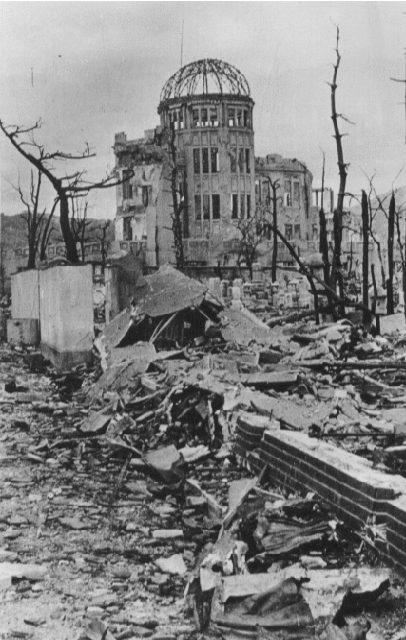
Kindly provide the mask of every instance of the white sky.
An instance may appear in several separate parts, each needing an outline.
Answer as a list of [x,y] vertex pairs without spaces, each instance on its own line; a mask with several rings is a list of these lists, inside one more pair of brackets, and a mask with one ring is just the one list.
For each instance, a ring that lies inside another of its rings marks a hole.
[[[183,64],[205,57],[220,58],[236,66],[247,77],[254,102],[255,151],[257,156],[275,153],[305,161],[314,176],[314,186],[319,186],[321,174],[321,146],[326,153],[326,183],[337,192],[338,180],[330,107],[330,87],[325,83],[331,80],[335,41],[335,22],[340,26],[340,51],[342,59],[338,80],[338,109],[356,125],[342,124],[345,159],[349,164],[348,189],[357,193],[368,185],[363,174],[376,172],[377,191],[387,191],[400,170],[405,166],[396,184],[406,184],[404,85],[389,81],[389,77],[405,78],[406,2],[4,2],[0,3],[0,118],[6,123],[32,124],[40,117],[44,123],[39,138],[49,150],[79,151],[87,141],[98,156],[79,165],[88,169],[88,178],[101,179],[114,165],[113,143],[115,133],[124,130],[129,138],[141,137],[145,129],[154,127],[159,121],[156,111],[162,85],[180,67],[181,33],[184,19]],[[20,172],[22,182],[28,185],[27,165],[2,134],[0,141],[2,211],[7,214],[19,213],[23,207],[8,182],[16,183]],[[90,216],[115,217],[115,193],[113,189],[92,196]],[[48,190],[43,204],[51,205],[53,192]]]

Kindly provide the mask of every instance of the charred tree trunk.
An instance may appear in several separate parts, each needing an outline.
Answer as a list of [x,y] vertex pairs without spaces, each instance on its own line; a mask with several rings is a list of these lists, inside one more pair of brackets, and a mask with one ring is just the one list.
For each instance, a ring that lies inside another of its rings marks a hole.
[[395,196],[393,192],[392,194],[389,207],[388,218],[388,269],[387,292],[387,314],[394,314],[394,295],[393,286],[394,264],[394,257],[393,253],[394,249],[395,215]]
[[74,264],[79,264],[80,262],[75,241],[71,230],[69,218],[69,204],[68,197],[64,189],[60,189],[57,191],[60,204],[60,224],[62,236],[66,247],[66,257],[68,261]]
[[169,146],[171,162],[171,175],[170,179],[171,187],[173,214],[172,228],[174,237],[175,257],[176,265],[178,269],[182,269],[184,265],[183,234],[182,223],[182,203],[178,202],[179,190],[178,180],[179,174],[177,151],[175,139],[176,134],[175,133],[174,125],[172,123],[170,133]]
[[363,314],[363,323],[365,327],[369,321],[369,315],[366,308],[368,307],[368,291],[369,269],[368,259],[369,257],[369,212],[367,195],[363,189],[362,193],[361,206],[362,226],[363,248],[362,277],[362,299],[364,307]]
[[[334,132],[334,137],[336,141],[337,157],[337,161],[339,172],[339,190],[337,198],[337,207],[334,213],[334,246],[331,277],[331,286],[335,291],[338,285],[341,300],[343,298],[343,280],[341,259],[342,225],[344,199],[346,186],[347,166],[344,160],[342,141],[342,135],[339,130],[338,121],[339,114],[337,112],[336,102],[337,80],[338,71],[341,59],[339,52],[339,30],[337,26],[336,49],[336,62],[334,66],[333,79],[331,85],[331,117],[333,122]],[[341,314],[344,310],[343,305],[341,305]]]
[[[273,250],[272,257],[271,276],[272,282],[276,282],[277,278],[277,264],[278,242],[278,237],[275,231],[273,234]],[[277,192],[277,185],[271,182],[272,194],[272,198],[273,210],[272,217],[274,230],[278,228],[278,213],[277,209],[278,201],[276,190]]]

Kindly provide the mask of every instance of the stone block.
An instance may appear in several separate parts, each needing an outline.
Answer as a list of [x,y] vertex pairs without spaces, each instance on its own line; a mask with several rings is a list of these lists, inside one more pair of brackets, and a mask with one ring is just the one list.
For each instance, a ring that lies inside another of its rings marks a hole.
[[395,313],[397,314],[386,315],[380,317],[380,332],[382,336],[391,335],[398,333],[402,333],[406,331],[406,319],[404,313]]
[[22,271],[12,275],[11,280],[11,316],[15,319],[25,318],[38,320],[40,315],[39,308],[39,277],[40,272],[37,270]]

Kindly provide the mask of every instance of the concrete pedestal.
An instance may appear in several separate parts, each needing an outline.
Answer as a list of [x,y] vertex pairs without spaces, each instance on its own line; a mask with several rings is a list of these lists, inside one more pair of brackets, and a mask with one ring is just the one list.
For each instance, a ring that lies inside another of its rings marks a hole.
[[67,369],[77,364],[89,362],[92,356],[93,328],[93,296],[92,273],[91,265],[79,266],[57,266],[40,272],[40,313],[41,335],[41,350],[44,356],[48,359],[59,369]]

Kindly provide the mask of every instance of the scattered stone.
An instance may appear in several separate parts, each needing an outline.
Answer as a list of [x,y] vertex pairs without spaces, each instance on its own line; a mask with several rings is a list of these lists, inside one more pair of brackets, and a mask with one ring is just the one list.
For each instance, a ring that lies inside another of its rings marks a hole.
[[183,575],[186,573],[187,569],[186,565],[181,554],[175,554],[168,558],[159,558],[154,562],[163,573],[168,573],[172,575]]
[[176,529],[172,530],[167,529],[169,530],[162,529],[164,530],[156,530],[152,532],[152,534],[153,538],[157,539],[168,540],[173,540],[179,538],[184,538],[184,534],[183,530]]

